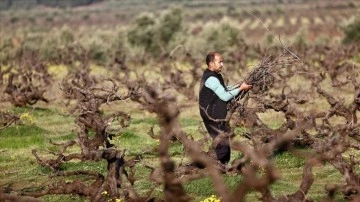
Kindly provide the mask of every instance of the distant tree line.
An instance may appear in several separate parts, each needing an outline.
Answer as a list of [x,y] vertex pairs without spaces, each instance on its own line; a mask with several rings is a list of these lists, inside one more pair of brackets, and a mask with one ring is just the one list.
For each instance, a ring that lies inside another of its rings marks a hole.
[[5,10],[3,9],[22,8],[30,8],[38,5],[42,5],[54,7],[61,7],[61,8],[78,6],[83,5],[88,5],[93,3],[96,2],[103,1],[101,0],[0,0],[0,9]]

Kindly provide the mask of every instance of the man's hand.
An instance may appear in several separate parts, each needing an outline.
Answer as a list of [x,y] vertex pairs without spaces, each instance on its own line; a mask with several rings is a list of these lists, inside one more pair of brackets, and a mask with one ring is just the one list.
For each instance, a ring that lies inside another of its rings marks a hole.
[[240,90],[248,91],[249,90],[252,88],[252,85],[249,85],[244,82],[240,85],[239,89],[240,87]]

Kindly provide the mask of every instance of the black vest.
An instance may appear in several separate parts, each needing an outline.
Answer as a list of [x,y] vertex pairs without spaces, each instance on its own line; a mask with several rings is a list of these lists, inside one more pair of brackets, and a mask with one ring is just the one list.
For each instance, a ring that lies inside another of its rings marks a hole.
[[207,68],[203,74],[200,85],[199,96],[200,115],[204,120],[219,119],[225,119],[227,114],[227,102],[223,101],[209,88],[205,87],[205,82],[209,77],[213,76],[217,78],[220,82],[223,87],[226,88],[224,81],[221,74],[218,74],[208,69]]

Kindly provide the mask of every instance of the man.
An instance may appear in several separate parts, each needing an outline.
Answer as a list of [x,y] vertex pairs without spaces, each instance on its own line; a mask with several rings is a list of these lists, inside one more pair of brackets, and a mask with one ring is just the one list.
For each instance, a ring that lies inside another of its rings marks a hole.
[[[200,114],[204,122],[206,128],[211,137],[214,139],[220,134],[230,132],[228,123],[225,119],[227,114],[227,105],[230,101],[238,96],[243,91],[248,91],[253,86],[243,83],[240,85],[231,86],[230,88],[225,86],[223,78],[221,74],[220,74],[223,67],[223,60],[221,54],[217,52],[211,52],[207,54],[206,59],[207,68],[204,72],[201,81],[199,95],[199,100]],[[228,163],[230,159],[230,147],[228,139],[222,139],[216,147],[215,150],[217,160],[218,160],[224,165]]]

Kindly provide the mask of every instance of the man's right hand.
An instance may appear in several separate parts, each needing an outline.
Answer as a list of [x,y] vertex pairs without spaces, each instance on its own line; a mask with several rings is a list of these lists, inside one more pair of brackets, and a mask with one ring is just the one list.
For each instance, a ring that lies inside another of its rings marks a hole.
[[244,82],[240,85],[239,89],[240,87],[240,90],[248,91],[249,90],[252,88],[252,85],[249,85]]

